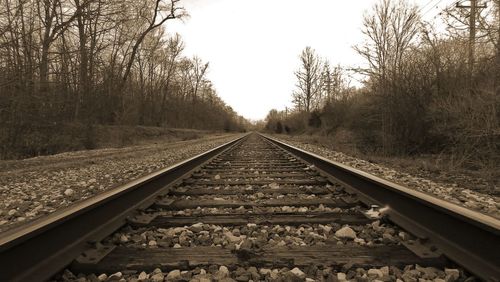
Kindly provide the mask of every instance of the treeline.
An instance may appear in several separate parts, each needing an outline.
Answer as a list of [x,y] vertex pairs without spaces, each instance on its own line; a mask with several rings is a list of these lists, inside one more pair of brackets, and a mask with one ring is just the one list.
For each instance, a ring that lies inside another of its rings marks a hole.
[[357,145],[357,149],[386,155],[403,154],[445,153],[453,157],[456,164],[479,164],[495,168],[500,162],[500,1],[489,1],[489,6],[477,13],[476,41],[469,42],[467,10],[450,7],[443,12],[445,22],[448,26],[446,33],[436,32],[433,26],[421,20],[420,9],[403,1],[381,0],[364,18],[363,36],[365,40],[354,48],[365,59],[367,67],[355,69],[357,74],[364,74],[363,87],[353,87],[348,71],[340,66],[333,67],[308,46],[300,55],[300,69],[296,72],[297,88],[293,95],[294,108],[289,111],[271,111],[266,120],[266,127],[269,131],[288,133],[319,132],[336,140],[346,139]]
[[113,0],[5,0],[0,3],[0,157],[6,158],[58,152],[57,143],[51,141],[65,134],[66,125],[81,125],[86,146],[91,149],[96,138],[93,128],[97,125],[139,125],[224,130],[242,130],[247,122],[240,117],[218,97],[212,84],[206,77],[209,64],[196,57],[188,58],[182,55],[184,44],[180,36],[166,34],[165,24],[169,21],[187,16],[184,9],[178,6],[178,0],[151,0],[145,1]]

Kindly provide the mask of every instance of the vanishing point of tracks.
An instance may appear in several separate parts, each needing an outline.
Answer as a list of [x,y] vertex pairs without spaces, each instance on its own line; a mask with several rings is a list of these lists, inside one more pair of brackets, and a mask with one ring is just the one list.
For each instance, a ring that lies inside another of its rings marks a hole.
[[[450,281],[459,278],[457,263],[483,280],[499,280],[499,223],[496,219],[473,212],[330,161],[256,134],[251,134],[181,163],[107,192],[24,226],[0,235],[0,281],[35,281],[49,279],[91,281],[120,280],[149,281],[331,281],[355,279],[363,281],[379,280],[386,281],[400,277],[407,281],[442,279]],[[65,268],[84,275],[76,277],[67,271],[59,272]],[[444,273],[438,269],[450,268]]]

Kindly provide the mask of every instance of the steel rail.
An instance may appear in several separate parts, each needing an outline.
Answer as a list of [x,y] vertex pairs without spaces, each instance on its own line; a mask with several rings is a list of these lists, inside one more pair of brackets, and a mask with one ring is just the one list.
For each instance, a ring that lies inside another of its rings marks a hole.
[[0,234],[0,281],[42,281],[47,280],[68,265],[87,248],[112,233],[126,222],[126,217],[136,209],[146,207],[152,203],[157,196],[165,192],[165,188],[179,180],[201,165],[235,145],[249,135],[247,134],[222,145],[177,164],[153,173],[107,191],[41,218]]
[[325,158],[290,145],[269,136],[260,134],[266,139],[287,151],[316,166],[319,170],[341,182],[351,188],[360,195],[362,200],[368,204],[376,204],[382,207],[386,207],[384,214],[388,215],[390,220],[419,237],[426,239],[440,250],[448,258],[482,279],[489,281],[500,281],[500,220],[496,218],[483,214],[437,198],[428,194],[417,191],[375,176],[362,171]]

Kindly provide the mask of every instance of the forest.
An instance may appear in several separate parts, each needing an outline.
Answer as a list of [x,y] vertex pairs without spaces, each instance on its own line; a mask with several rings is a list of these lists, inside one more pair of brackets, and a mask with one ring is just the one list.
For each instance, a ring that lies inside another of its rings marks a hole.
[[188,13],[178,4],[179,0],[130,1],[126,0],[2,0],[0,6],[0,158],[16,158],[55,153],[64,150],[65,139],[79,139],[86,149],[94,148],[97,137],[96,127],[100,125],[131,125],[234,131],[243,130],[247,121],[222,101],[212,83],[206,76],[210,64],[197,57],[187,57],[183,55],[184,43],[180,35],[168,33],[168,22],[188,17]]
[[[294,107],[285,111],[271,110],[264,124],[266,131],[287,134],[306,134],[326,136],[338,144],[346,142],[354,145],[356,151],[383,156],[412,156],[426,154],[447,155],[454,165],[477,169],[484,168],[498,168],[500,159],[500,1],[470,1],[474,6],[473,13],[470,6],[460,6],[456,0],[440,13],[445,26],[439,26],[423,20],[422,8],[403,0],[381,0],[365,13],[359,43],[352,48],[364,59],[365,65],[357,68],[332,64],[315,51],[313,46],[304,48],[299,57],[300,68],[295,72],[296,86],[291,96]],[[352,81],[353,73],[363,77],[362,83],[357,85]]]

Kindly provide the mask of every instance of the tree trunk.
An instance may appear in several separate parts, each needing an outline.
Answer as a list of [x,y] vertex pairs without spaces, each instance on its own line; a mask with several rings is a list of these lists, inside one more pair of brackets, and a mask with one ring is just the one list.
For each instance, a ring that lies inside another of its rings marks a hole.
[[88,93],[88,56],[86,45],[87,41],[85,30],[85,19],[83,15],[82,7],[79,2],[79,0],[75,0],[77,7],[77,23],[79,39],[80,66],[79,69],[79,87],[77,93],[78,93],[76,102],[75,113],[75,120],[77,120],[81,114],[81,107],[84,103],[85,97]]

